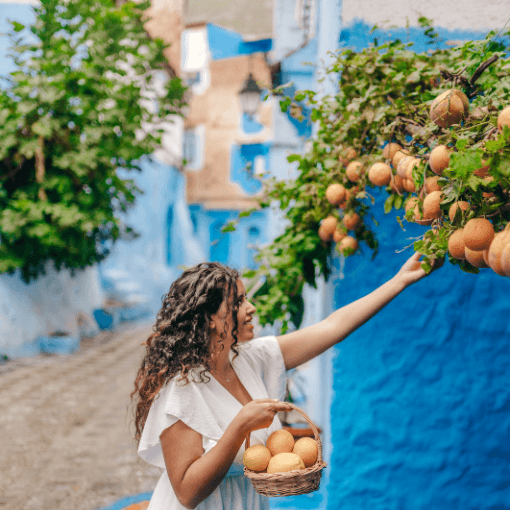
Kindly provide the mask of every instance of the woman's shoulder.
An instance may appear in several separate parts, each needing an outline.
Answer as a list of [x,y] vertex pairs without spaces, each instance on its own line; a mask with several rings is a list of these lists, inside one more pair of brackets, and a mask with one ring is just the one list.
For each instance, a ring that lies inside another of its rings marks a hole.
[[275,335],[254,338],[250,341],[239,344],[239,357],[251,365],[259,371],[264,372],[268,370],[281,369],[283,362],[282,353]]
[[195,385],[203,383],[207,384],[210,378],[206,369],[202,366],[193,368],[186,373],[179,372],[168,379],[161,387],[160,392],[164,390],[168,391],[171,389],[176,389],[188,387],[189,388]]
[[272,336],[268,336],[258,337],[253,339],[249,341],[238,344],[239,350],[240,355],[244,355],[248,357],[252,357],[255,356],[260,357],[264,357],[268,355],[273,355],[280,350],[279,345],[275,336],[271,335]]

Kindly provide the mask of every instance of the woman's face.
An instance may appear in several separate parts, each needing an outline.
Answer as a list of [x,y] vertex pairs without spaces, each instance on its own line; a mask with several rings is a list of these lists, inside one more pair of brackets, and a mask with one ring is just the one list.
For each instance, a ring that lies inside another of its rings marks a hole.
[[[237,298],[239,305],[237,316],[238,327],[237,328],[237,339],[239,343],[251,340],[254,336],[254,327],[252,323],[253,315],[257,309],[247,300],[245,288],[241,280],[237,279]],[[212,316],[213,328],[216,335],[222,334],[225,329],[227,333],[226,343],[225,347],[229,347],[233,341],[231,333],[233,328],[232,314],[227,305],[227,301],[224,300],[217,313]],[[227,328],[224,327],[227,323]]]

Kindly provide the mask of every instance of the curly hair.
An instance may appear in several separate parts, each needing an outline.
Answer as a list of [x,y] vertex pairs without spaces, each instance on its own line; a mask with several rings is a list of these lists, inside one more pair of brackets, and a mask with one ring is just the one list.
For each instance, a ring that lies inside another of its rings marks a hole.
[[[198,373],[199,383],[210,379],[205,372],[210,370],[211,340],[209,326],[212,317],[218,310],[225,299],[227,303],[227,312],[231,311],[233,328],[231,333],[233,340],[231,348],[237,357],[237,341],[239,300],[237,294],[237,281],[240,276],[236,270],[216,262],[208,262],[199,264],[187,270],[172,284],[168,293],[163,298],[163,305],[157,316],[153,331],[145,343],[146,353],[142,361],[134,384],[136,389],[130,394],[132,404],[136,395],[135,422],[135,440],[139,443],[151,405],[161,388],[171,379],[180,375],[179,381],[189,382],[188,375],[195,369],[203,368]],[[226,339],[228,326],[225,322],[225,330],[219,335]]]

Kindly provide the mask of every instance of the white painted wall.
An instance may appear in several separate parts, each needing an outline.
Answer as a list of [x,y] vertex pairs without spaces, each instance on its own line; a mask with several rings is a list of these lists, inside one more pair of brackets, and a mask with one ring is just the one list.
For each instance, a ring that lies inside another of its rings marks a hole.
[[12,275],[0,274],[0,353],[14,358],[30,354],[25,350],[27,344],[31,344],[37,337],[57,331],[64,331],[74,336],[83,334],[90,336],[98,332],[98,328],[92,314],[95,309],[101,307],[103,299],[97,266],[76,273],[74,277],[66,270],[57,272],[49,265],[46,275],[27,285],[21,279],[18,274]]
[[358,18],[369,24],[376,24],[382,27],[387,28],[393,25],[404,27],[408,20],[411,26],[417,26],[419,17],[423,16],[433,20],[436,26],[453,29],[461,29],[482,31],[486,29],[501,29],[510,18],[510,2],[506,0],[488,0],[481,2],[477,0],[430,0],[426,2],[419,0],[343,0],[342,15],[342,21],[344,25],[348,25]]

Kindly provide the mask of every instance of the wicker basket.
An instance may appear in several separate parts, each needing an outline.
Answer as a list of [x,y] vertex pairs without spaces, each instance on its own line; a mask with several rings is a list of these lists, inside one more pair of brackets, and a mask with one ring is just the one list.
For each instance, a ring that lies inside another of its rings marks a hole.
[[[251,481],[256,491],[260,494],[271,497],[286,496],[305,494],[318,490],[320,482],[322,470],[327,465],[322,459],[322,444],[317,428],[307,415],[300,409],[293,404],[286,403],[294,409],[302,414],[314,432],[314,437],[318,445],[318,458],[313,466],[303,469],[271,474],[254,472],[244,467],[244,473]],[[247,435],[246,442],[246,448],[250,447],[250,434]]]

